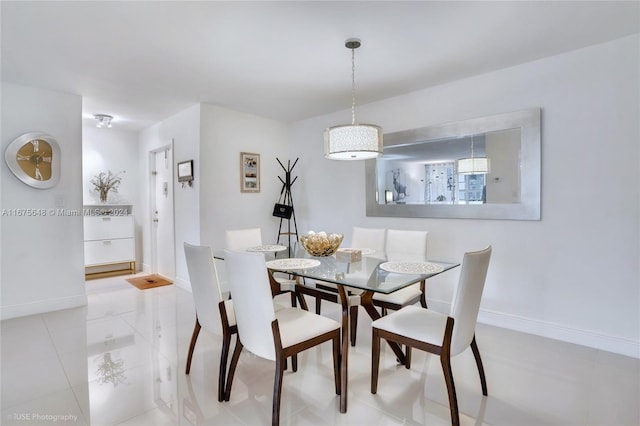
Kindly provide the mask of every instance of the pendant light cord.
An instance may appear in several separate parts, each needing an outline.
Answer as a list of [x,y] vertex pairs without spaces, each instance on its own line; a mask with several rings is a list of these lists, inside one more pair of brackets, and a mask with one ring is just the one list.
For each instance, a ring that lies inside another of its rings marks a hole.
[[473,160],[474,156],[474,136],[472,133],[471,146],[471,157]]
[[356,101],[355,94],[355,48],[351,48],[352,58],[352,125],[355,125],[355,105]]

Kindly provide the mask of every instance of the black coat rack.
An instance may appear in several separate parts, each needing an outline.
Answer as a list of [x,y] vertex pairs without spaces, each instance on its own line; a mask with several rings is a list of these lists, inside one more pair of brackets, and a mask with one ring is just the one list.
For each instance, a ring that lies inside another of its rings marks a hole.
[[[281,218],[277,239],[277,243],[280,243],[280,239],[282,235],[286,235],[289,249],[290,252],[292,238],[295,234],[295,241],[298,242],[298,233],[294,206],[291,191],[291,187],[297,179],[297,176],[291,179],[292,171],[299,159],[298,157],[293,164],[293,166],[289,160],[286,168],[280,160],[277,157],[276,159],[285,172],[285,176],[284,179],[278,175],[278,178],[283,184],[278,202],[275,206],[273,215]],[[283,220],[287,221],[286,231],[283,231]],[[292,230],[291,221],[293,221],[293,232]]]

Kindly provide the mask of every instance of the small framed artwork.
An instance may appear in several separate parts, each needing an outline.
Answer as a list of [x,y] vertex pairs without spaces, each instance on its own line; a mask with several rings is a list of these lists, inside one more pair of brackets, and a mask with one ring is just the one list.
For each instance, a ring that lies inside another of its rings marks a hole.
[[240,152],[241,181],[241,192],[260,192],[260,155],[255,153]]
[[183,184],[187,183],[190,187],[194,178],[193,175],[193,160],[189,160],[187,161],[178,162],[177,166],[178,178],[178,182]]

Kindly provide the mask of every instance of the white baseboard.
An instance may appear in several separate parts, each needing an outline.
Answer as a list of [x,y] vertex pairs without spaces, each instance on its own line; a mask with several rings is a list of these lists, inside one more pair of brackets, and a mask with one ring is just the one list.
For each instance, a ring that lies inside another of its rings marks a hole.
[[[571,343],[594,348],[635,358],[640,358],[640,341],[602,334],[564,326],[534,319],[487,310],[481,309],[478,316],[478,322],[480,323],[522,332]],[[428,300],[429,307],[438,311],[448,313],[450,309],[450,303],[434,300]]]
[[53,299],[44,300],[30,303],[14,305],[2,306],[0,314],[0,319],[2,320],[38,314],[65,309],[87,306],[87,298],[86,294],[79,295]]
[[178,287],[182,289],[191,293],[192,291],[189,280],[186,279],[181,277],[176,277],[174,280],[174,284]]

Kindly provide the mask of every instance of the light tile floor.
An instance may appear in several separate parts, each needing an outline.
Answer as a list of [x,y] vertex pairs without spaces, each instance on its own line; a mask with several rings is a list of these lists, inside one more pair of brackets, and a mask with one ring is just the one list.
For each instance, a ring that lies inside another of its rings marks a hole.
[[[243,351],[236,375],[230,402],[217,403],[217,379],[221,337],[201,332],[189,377],[184,374],[185,360],[195,317],[192,294],[172,286],[140,291],[120,277],[87,281],[88,307],[1,321],[2,425],[266,425],[270,423],[274,364]],[[462,425],[640,425],[640,360],[490,326],[478,325],[477,337],[487,376],[489,397],[483,398],[473,357],[470,350],[453,359]],[[378,395],[370,394],[370,320],[363,310],[358,326],[358,345],[350,350],[348,413],[342,414],[333,387],[330,343],[301,354],[297,373],[286,372],[282,397],[281,425],[394,425],[410,424],[449,425],[450,421],[446,390],[438,358],[415,350],[411,371],[397,365],[391,350],[383,349]],[[323,303],[323,314],[339,319],[336,305]],[[289,298],[281,296],[280,304],[288,304]]]

